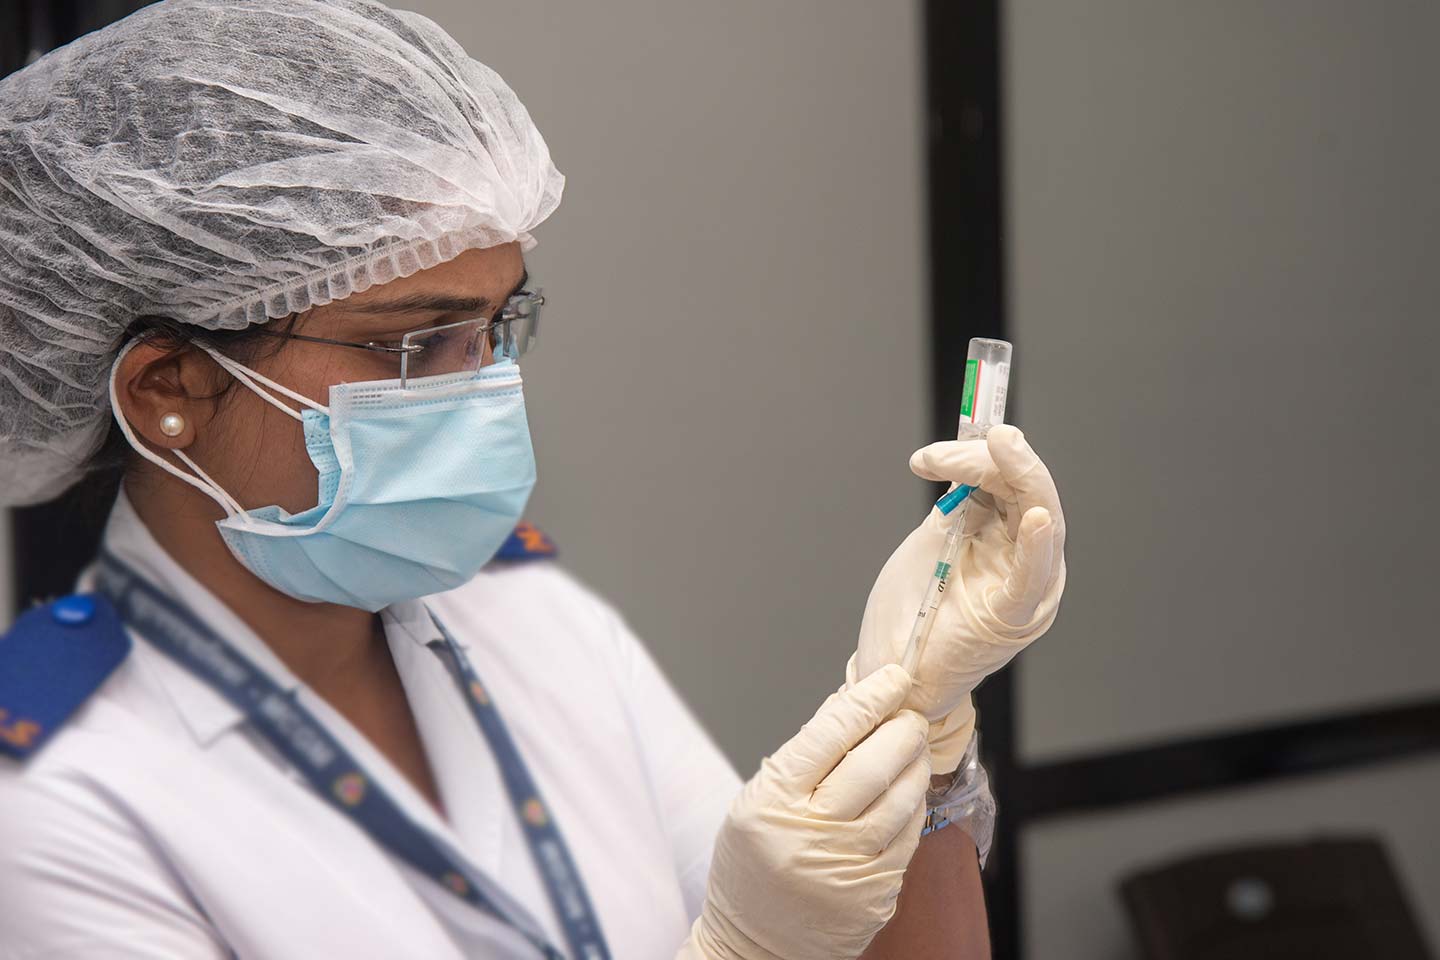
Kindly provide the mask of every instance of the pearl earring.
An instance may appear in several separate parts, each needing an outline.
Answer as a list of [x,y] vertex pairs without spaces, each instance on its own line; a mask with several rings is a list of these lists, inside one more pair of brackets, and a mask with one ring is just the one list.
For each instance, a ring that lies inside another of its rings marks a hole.
[[167,413],[160,419],[160,431],[167,437],[175,437],[184,432],[186,425],[184,418],[179,413]]

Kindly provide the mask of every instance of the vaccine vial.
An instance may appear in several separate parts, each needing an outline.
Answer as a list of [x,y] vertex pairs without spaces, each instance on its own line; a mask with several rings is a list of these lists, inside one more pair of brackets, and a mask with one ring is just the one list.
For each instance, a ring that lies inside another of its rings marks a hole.
[[972,338],[969,343],[965,368],[957,439],[971,439],[985,435],[990,427],[1004,422],[1012,349],[1011,344],[1005,341],[982,338]]

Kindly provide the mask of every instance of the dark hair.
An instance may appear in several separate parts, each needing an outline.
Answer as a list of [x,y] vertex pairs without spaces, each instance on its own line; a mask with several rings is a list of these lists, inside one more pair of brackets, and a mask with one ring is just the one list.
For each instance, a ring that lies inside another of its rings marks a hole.
[[[129,324],[110,355],[111,363],[122,347],[133,340],[154,342],[171,349],[191,344],[211,348],[247,365],[259,356],[272,354],[286,342],[272,334],[292,332],[300,316],[294,315],[262,325],[254,325],[238,330],[210,330],[158,315],[142,315]],[[83,465],[84,477],[74,492],[76,507],[90,517],[103,519],[113,503],[122,479],[135,454],[115,420],[112,412],[104,439]],[[219,403],[234,385],[231,381],[210,398]]]

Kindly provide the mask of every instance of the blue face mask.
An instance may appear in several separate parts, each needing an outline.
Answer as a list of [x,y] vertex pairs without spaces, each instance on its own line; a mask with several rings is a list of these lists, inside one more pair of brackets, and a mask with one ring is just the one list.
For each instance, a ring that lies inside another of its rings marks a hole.
[[[136,449],[177,476],[211,494],[228,512],[216,525],[230,550],[250,571],[277,590],[303,600],[333,603],[375,611],[393,603],[451,589],[471,579],[495,554],[520,518],[535,483],[535,467],[518,366],[504,359],[477,372],[412,380],[404,389],[397,380],[341,384],[330,387],[327,409],[225,357],[212,352],[217,362],[250,389],[303,423],[307,451],[319,474],[318,505],[293,516],[277,505],[245,511],[181,451],[172,451],[197,474],[190,477],[136,441],[122,418],[117,417]],[[271,390],[307,407],[299,414],[271,394]]]

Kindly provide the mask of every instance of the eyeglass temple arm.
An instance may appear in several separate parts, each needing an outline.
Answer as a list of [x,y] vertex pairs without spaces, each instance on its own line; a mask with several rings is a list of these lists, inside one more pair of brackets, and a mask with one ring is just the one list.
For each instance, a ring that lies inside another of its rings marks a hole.
[[340,346],[376,352],[406,354],[411,354],[421,352],[425,349],[423,345],[418,344],[395,346],[389,346],[371,341],[364,343],[305,335],[288,332],[284,333],[274,331],[258,330],[260,334],[285,339],[293,339],[316,343]]

